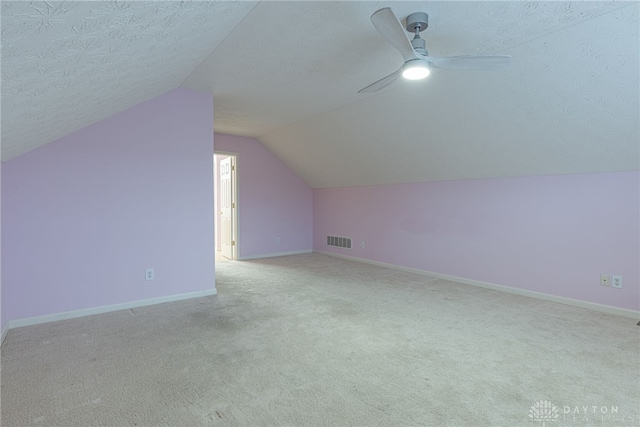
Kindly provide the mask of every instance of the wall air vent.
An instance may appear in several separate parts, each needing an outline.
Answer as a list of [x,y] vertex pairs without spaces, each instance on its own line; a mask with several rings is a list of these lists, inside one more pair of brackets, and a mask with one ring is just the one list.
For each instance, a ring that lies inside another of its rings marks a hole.
[[330,246],[348,249],[352,249],[352,239],[348,237],[327,236],[327,245]]

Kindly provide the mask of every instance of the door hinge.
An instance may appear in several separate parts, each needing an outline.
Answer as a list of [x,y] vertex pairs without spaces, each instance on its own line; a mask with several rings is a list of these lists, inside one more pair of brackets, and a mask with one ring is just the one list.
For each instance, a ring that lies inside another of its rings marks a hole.
[[231,167],[232,172],[233,171],[235,170],[235,166],[233,164]]
[[231,244],[231,246],[235,246],[235,241],[232,241]]
[[233,208],[235,208],[235,203],[232,203],[231,206]]

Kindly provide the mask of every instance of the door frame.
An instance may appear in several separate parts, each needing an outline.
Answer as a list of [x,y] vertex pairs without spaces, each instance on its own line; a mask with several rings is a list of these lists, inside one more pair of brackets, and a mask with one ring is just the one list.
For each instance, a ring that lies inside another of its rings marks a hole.
[[[232,200],[234,200],[235,205],[232,211],[232,239],[235,243],[232,249],[232,260],[239,260],[240,231],[239,222],[239,186],[238,182],[239,172],[239,153],[233,152],[219,151],[214,149],[214,154],[213,158],[215,171],[214,178],[214,190],[216,193],[214,196],[217,200],[217,191],[219,193],[220,185],[218,165],[215,157],[216,155],[232,157],[234,158],[232,162],[234,166],[231,173],[232,175],[232,186],[231,190],[232,194]],[[215,212],[216,218],[214,226],[214,248],[217,253],[217,246],[219,218],[219,205]]]

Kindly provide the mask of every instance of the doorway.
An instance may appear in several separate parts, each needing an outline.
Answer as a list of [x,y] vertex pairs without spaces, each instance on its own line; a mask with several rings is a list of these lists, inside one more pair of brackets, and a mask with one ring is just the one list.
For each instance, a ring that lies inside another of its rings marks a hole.
[[238,187],[237,182],[237,153],[214,152],[214,195],[215,213],[214,223],[215,237],[216,261],[222,261],[238,259],[238,202],[237,191]]

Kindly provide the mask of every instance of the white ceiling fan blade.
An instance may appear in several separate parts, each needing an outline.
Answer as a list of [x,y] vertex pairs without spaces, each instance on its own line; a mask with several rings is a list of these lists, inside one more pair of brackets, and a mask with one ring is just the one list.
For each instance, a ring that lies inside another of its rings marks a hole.
[[512,57],[508,55],[486,56],[467,55],[463,56],[440,57],[434,57],[428,56],[424,58],[430,63],[433,68],[450,69],[477,70],[484,69],[501,69],[505,68],[511,63]]
[[382,89],[386,87],[398,79],[402,71],[402,67],[393,73],[381,79],[358,91],[358,93],[368,93],[375,92]]
[[411,44],[407,37],[404,29],[402,25],[389,7],[376,11],[370,18],[372,23],[379,33],[387,39],[402,55],[405,62],[410,59],[416,58],[417,57]]

